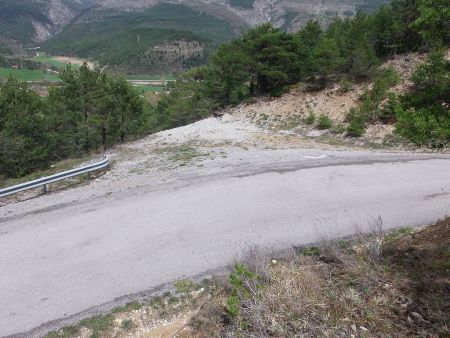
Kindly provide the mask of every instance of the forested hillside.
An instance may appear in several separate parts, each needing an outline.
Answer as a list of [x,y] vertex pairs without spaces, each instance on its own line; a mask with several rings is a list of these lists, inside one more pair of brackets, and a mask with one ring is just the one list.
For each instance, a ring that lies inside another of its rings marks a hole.
[[[206,66],[191,70],[181,76],[171,95],[161,102],[156,109],[161,125],[168,127],[183,125],[208,114],[213,109],[236,104],[255,96],[268,94],[278,96],[292,84],[303,81],[311,90],[318,90],[337,82],[349,83],[378,78],[378,83],[374,89],[367,93],[360,108],[348,113],[349,135],[360,136],[367,124],[385,117],[407,119],[410,123],[407,128],[404,122],[399,124],[399,132],[409,137],[418,144],[441,146],[448,143],[449,135],[449,65],[442,50],[450,43],[449,10],[444,0],[405,1],[395,0],[391,6],[381,8],[371,15],[359,13],[353,18],[336,20],[325,30],[317,22],[311,21],[305,28],[294,34],[287,33],[268,25],[262,25],[245,33],[241,37],[221,46]],[[416,85],[415,93],[401,97],[385,97],[390,82],[396,80],[389,73],[377,75],[376,68],[384,60],[395,54],[431,50],[430,64],[421,68],[412,79]],[[412,135],[422,134],[420,141]],[[389,104],[379,104],[389,98]],[[405,108],[409,113],[402,113]]]
[[[71,25],[61,33],[44,43],[42,48],[49,53],[59,55],[75,55],[97,60],[103,65],[108,65],[129,73],[162,73],[178,71],[193,66],[205,63],[209,54],[218,43],[232,39],[235,34],[246,27],[234,26],[230,23],[183,5],[160,4],[142,12],[118,13],[103,14],[99,19],[95,17],[87,22],[78,22]],[[183,41],[192,43],[191,50],[183,45]],[[178,47],[171,50],[167,46]]]
[[116,143],[123,142],[135,138],[148,130],[144,108],[144,103],[134,88],[123,78],[101,74],[99,70],[91,70],[85,65],[78,69],[68,67],[61,75],[62,84],[49,89],[49,97],[41,98],[25,84],[11,78],[6,83],[0,84],[0,172],[2,176],[15,177],[48,167],[52,161],[79,156],[101,148],[105,149]]
[[[163,97],[155,107],[146,106],[137,93],[121,77],[113,77],[84,66],[78,70],[69,68],[61,75],[62,85],[50,88],[48,97],[40,98],[23,83],[12,80],[0,85],[0,174],[9,177],[19,176],[47,166],[53,161],[71,156],[77,156],[149,133],[190,123],[209,115],[216,109],[240,103],[258,96],[278,96],[300,81],[310,91],[320,90],[332,84],[341,83],[342,91],[356,82],[371,80],[375,83],[363,96],[359,107],[348,112],[346,128],[348,137],[358,137],[370,123],[374,121],[396,123],[397,133],[419,146],[446,148],[450,139],[450,65],[446,55],[450,40],[450,11],[445,0],[394,0],[392,5],[380,9],[369,15],[360,12],[353,18],[337,19],[324,30],[315,20],[296,33],[288,33],[268,25],[258,26],[228,43],[222,44],[214,54],[207,65],[193,69],[180,75],[170,94]],[[378,65],[393,55],[413,51],[429,52],[429,60],[414,73],[412,91],[402,95],[388,94],[387,90],[396,80],[396,74],[390,69],[379,72]]]

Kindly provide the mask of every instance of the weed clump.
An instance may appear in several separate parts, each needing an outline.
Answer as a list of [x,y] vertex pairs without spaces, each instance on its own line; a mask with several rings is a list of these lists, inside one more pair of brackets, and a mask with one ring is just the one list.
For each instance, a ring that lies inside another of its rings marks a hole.
[[306,116],[305,123],[309,125],[313,125],[315,123],[316,119],[316,117],[314,113],[312,112],[311,111],[307,117]]
[[318,129],[323,130],[330,129],[332,126],[332,121],[328,116],[324,115],[320,115],[318,119],[318,121],[317,125]]

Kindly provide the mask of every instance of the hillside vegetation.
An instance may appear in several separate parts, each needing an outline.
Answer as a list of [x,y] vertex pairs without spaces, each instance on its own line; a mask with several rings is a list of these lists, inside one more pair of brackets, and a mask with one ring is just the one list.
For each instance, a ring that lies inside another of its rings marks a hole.
[[319,337],[402,337],[406,336],[437,337],[446,337],[450,318],[447,310],[450,300],[448,291],[448,260],[450,256],[450,220],[446,219],[421,230],[404,228],[385,234],[381,232],[382,221],[375,225],[371,235],[357,235],[351,240],[336,241],[325,239],[316,246],[296,248],[291,255],[270,260],[261,251],[253,250],[242,261],[234,266],[225,285],[211,292],[212,296],[191,319],[183,337],[212,337],[227,336],[250,337],[289,337],[296,336]]
[[[395,124],[398,133],[417,145],[441,149],[447,147],[450,137],[450,65],[444,54],[450,41],[449,32],[450,13],[441,0],[422,0],[414,2],[395,0],[391,6],[379,9],[371,15],[360,13],[353,18],[337,19],[325,30],[314,20],[297,33],[287,33],[268,25],[259,26],[246,32],[238,38],[220,46],[206,66],[195,68],[179,76],[176,83],[171,85],[170,95],[163,96],[155,106],[148,106],[123,78],[107,75],[98,69],[90,70],[86,64],[79,69],[68,68],[61,76],[62,84],[49,89],[48,97],[40,98],[24,84],[11,79],[0,85],[0,174],[9,177],[17,177],[48,166],[54,161],[73,156],[78,156],[146,134],[191,123],[203,118],[220,109],[265,96],[279,96],[299,82],[309,91],[321,90],[338,82],[344,92],[355,83],[369,80],[374,83],[364,92],[359,106],[347,112],[345,124],[341,127],[348,137],[359,137],[369,125],[375,122]],[[395,54],[419,51],[429,51],[428,61],[417,69],[412,78],[411,92],[398,95],[389,91],[398,81],[398,75],[391,69],[378,70],[380,63]],[[317,125],[318,129],[330,129],[333,122],[326,116],[312,116],[305,122]]]
[[53,161],[82,155],[103,147],[105,149],[113,144],[135,138],[145,132],[146,122],[143,100],[139,97],[138,93],[124,78],[101,74],[99,70],[90,70],[86,64],[79,68],[68,67],[60,76],[61,84],[49,88],[49,95],[44,98],[40,97],[23,82],[10,78],[0,86],[0,175],[6,177],[17,177],[39,169],[47,168]]
[[[390,6],[381,8],[371,15],[359,13],[353,18],[336,20],[325,30],[314,20],[297,33],[287,33],[268,25],[256,27],[229,43],[221,45],[207,66],[198,68],[181,75],[170,96],[160,101],[155,111],[160,121],[160,126],[169,127],[184,125],[209,114],[212,110],[248,101],[255,97],[267,95],[278,96],[289,90],[289,86],[300,82],[310,91],[320,90],[339,82],[343,91],[348,90],[352,84],[370,80],[376,83],[364,93],[361,105],[347,114],[347,131],[349,136],[360,137],[367,126],[376,121],[394,123],[398,119],[402,121],[397,126],[398,132],[417,144],[435,147],[445,147],[449,140],[449,64],[445,52],[450,40],[449,34],[450,14],[442,0],[426,0],[411,2],[396,0]],[[389,93],[388,89],[396,84],[398,77],[392,70],[377,70],[382,61],[388,59],[395,54],[419,51],[431,50],[429,63],[421,67],[413,77],[414,92],[398,97]]]
[[[173,71],[169,68],[175,63],[175,58],[180,57],[183,69],[205,63],[208,55],[217,43],[226,41],[234,37],[237,28],[227,22],[183,5],[161,4],[141,12],[119,13],[114,12],[86,22],[81,21],[71,25],[62,32],[42,45],[43,49],[51,54],[74,55],[98,60],[100,64],[115,67],[130,73],[161,73]],[[190,54],[183,55],[182,43],[186,41],[194,43],[202,48]],[[169,50],[162,48],[154,48],[163,44],[170,44],[178,46],[177,53],[171,54]]]
[[[16,1],[4,0],[0,2],[0,53],[23,55],[27,53],[25,47],[47,40],[62,31],[66,27],[70,30],[74,19],[77,23],[85,23],[93,20],[102,21],[107,25],[109,21],[133,12],[138,14],[153,7],[165,6],[169,3],[175,4],[179,2],[158,0],[153,1],[141,0],[126,1],[106,0],[20,0]],[[220,20],[238,28],[253,26],[264,23],[271,23],[286,30],[294,31],[303,26],[308,20],[319,19],[323,24],[327,24],[336,16],[353,16],[358,8],[367,11],[373,10],[388,0],[327,0],[322,2],[320,6],[316,6],[314,0],[297,1],[293,0],[283,0],[274,2],[263,0],[237,0],[222,2],[214,0],[207,1],[193,0],[182,4],[200,15],[193,20],[201,25],[204,20],[202,13],[211,15]],[[160,16],[161,22],[166,21],[170,24],[170,17]],[[222,36],[217,35],[217,42],[222,41]],[[78,39],[84,39],[84,35],[79,35]],[[190,18],[189,9],[185,14]],[[153,28],[167,28],[158,26]]]

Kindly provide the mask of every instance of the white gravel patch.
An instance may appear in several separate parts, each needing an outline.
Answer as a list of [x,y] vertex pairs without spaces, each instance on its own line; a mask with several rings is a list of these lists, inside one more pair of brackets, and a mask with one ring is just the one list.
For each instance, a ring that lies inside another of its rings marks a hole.
[[227,114],[220,118],[211,117],[186,126],[181,127],[160,132],[156,135],[157,141],[175,142],[179,143],[199,140],[217,142],[229,141],[238,142],[243,142],[249,140],[253,134],[266,132],[264,130],[253,125],[247,122],[234,120],[231,115]]

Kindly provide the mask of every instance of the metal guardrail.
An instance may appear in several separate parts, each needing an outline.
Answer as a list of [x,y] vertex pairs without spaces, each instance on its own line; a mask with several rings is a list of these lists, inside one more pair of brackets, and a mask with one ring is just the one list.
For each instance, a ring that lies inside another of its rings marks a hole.
[[106,168],[110,165],[109,159],[105,157],[102,161],[92,164],[70,170],[49,176],[40,178],[35,180],[16,185],[11,187],[0,189],[0,197],[6,196],[11,194],[41,186],[45,187],[44,188],[44,192],[48,191],[46,186],[47,184],[79,175]]

